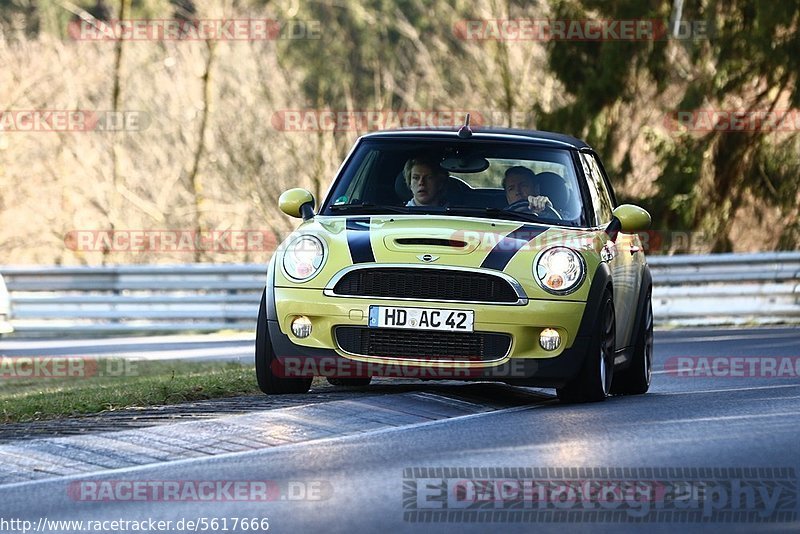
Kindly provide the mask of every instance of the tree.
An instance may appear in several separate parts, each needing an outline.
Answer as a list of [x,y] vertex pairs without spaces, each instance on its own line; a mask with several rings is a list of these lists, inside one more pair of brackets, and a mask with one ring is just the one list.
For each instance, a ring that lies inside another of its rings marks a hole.
[[[573,98],[571,103],[550,113],[541,113],[543,126],[565,125],[586,136],[612,165],[612,173],[621,185],[634,172],[630,147],[619,147],[619,133],[630,127],[627,115],[618,112],[620,107],[657,106],[663,119],[680,111],[735,110],[751,116],[756,112],[772,113],[798,107],[800,100],[798,77],[800,70],[800,2],[794,0],[779,3],[755,0],[715,0],[689,5],[682,2],[617,0],[606,2],[587,0],[580,3],[564,0],[555,4],[555,19],[654,19],[666,21],[671,13],[673,19],[704,22],[710,34],[682,40],[674,38],[633,42],[551,42],[549,49],[549,66]],[[752,198],[757,205],[778,207],[786,233],[780,237],[782,246],[797,246],[796,208],[800,169],[796,156],[798,147],[797,130],[787,136],[758,127],[736,132],[725,131],[719,121],[706,132],[676,130],[665,136],[650,132],[650,144],[658,156],[657,191],[649,203],[658,227],[702,230],[711,237],[712,251],[732,250],[731,225],[742,204]],[[643,80],[657,88],[655,100],[644,103],[637,95]],[[624,157],[613,157],[623,151]]]

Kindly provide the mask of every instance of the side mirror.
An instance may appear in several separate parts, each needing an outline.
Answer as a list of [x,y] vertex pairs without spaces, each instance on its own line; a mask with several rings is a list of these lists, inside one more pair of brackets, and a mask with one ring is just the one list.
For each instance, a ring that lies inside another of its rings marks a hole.
[[619,231],[630,233],[646,230],[651,225],[651,217],[649,213],[641,207],[629,204],[624,204],[616,208],[613,212],[613,217],[606,230],[611,240],[615,240]]
[[284,213],[290,216],[298,218],[302,217],[305,220],[313,218],[315,214],[314,212],[315,202],[313,195],[308,190],[300,188],[293,188],[281,194],[278,201],[279,207]]

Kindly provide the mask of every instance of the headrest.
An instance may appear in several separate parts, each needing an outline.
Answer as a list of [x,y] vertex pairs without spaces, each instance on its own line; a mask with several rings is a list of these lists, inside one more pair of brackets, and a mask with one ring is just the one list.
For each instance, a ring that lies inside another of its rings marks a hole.
[[404,173],[401,171],[398,175],[395,180],[395,191],[399,199],[404,203],[405,203],[411,199],[413,195],[406,183]]
[[569,190],[565,182],[561,176],[553,172],[543,172],[536,175],[536,179],[540,188],[540,194],[549,197],[554,206],[563,208],[567,206],[569,198]]

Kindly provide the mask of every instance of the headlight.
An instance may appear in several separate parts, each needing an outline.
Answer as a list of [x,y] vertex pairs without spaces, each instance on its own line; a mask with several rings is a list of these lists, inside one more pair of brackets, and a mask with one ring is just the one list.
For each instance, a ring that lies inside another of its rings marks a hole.
[[323,264],[325,257],[325,248],[322,241],[318,238],[310,235],[305,235],[297,238],[290,243],[287,247],[283,257],[283,267],[286,274],[291,278],[298,281],[305,281],[310,279],[317,274]]
[[570,293],[577,289],[584,279],[586,270],[584,261],[581,255],[570,248],[558,246],[544,250],[538,256],[534,263],[534,277],[540,286],[547,291],[554,294],[562,295]]

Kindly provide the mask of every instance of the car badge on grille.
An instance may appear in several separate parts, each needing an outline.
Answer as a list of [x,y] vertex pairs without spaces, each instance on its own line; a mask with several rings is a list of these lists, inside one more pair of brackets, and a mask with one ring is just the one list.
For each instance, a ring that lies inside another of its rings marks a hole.
[[416,257],[421,261],[429,263],[437,261],[439,258],[439,256],[435,256],[430,254],[424,254]]

